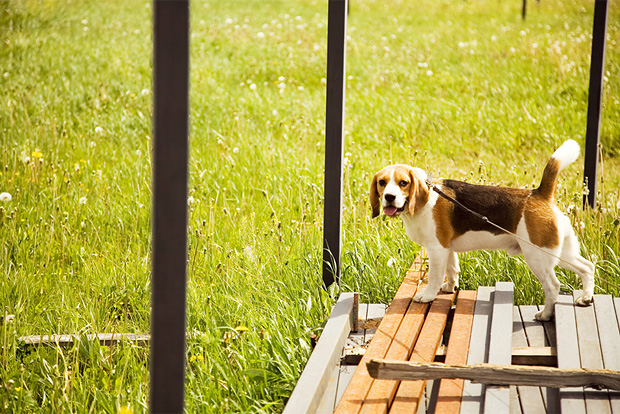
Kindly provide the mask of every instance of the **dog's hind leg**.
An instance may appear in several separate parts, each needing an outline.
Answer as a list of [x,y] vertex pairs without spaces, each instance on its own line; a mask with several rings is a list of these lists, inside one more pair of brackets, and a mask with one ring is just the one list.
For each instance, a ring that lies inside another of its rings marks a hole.
[[448,258],[447,266],[446,271],[446,280],[441,287],[441,291],[447,293],[453,293],[458,286],[459,282],[458,279],[460,271],[458,255],[454,252],[451,252]]
[[565,236],[564,244],[561,255],[561,259],[559,266],[575,273],[581,278],[583,289],[583,294],[575,299],[575,304],[582,306],[586,306],[592,303],[593,299],[594,279],[594,274],[595,268],[594,264],[583,257],[578,252],[579,246],[578,241],[571,228],[569,233]]
[[535,319],[542,321],[547,321],[551,319],[554,313],[554,307],[559,293],[560,283],[555,274],[554,269],[555,266],[554,261],[550,260],[548,255],[543,252],[535,250],[530,247],[526,247],[522,246],[525,260],[532,271],[541,284],[545,295],[545,302],[543,310],[535,314]]

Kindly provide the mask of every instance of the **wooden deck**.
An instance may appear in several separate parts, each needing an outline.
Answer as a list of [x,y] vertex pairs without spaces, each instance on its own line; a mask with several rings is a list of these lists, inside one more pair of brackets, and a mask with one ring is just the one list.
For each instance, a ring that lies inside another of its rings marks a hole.
[[[315,412],[320,413],[508,413],[512,414],[549,413],[620,413],[620,392],[579,388],[556,388],[525,386],[491,386],[458,379],[407,381],[372,379],[365,364],[372,359],[421,362],[439,361],[448,364],[477,364],[522,365],[620,370],[620,299],[605,295],[595,295],[594,307],[574,307],[572,295],[561,295],[556,307],[556,320],[543,323],[534,319],[538,306],[513,306],[513,286],[511,282],[498,282],[495,287],[481,287],[476,291],[460,291],[455,294],[440,294],[432,304],[422,304],[411,301],[417,290],[424,287],[424,264],[417,259],[404,279],[390,306],[359,304],[359,331],[342,334],[353,326],[352,294],[345,294],[334,308],[337,315],[329,321],[298,384],[285,409],[285,413]],[[326,336],[328,330],[341,332],[335,341]],[[314,384],[318,384],[319,392],[313,393]],[[316,361],[321,361],[322,368],[316,369]]]

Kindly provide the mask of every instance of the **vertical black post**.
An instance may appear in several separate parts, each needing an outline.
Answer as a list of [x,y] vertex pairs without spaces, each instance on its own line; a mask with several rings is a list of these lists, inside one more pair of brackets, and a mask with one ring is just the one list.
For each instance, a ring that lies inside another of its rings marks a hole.
[[600,125],[604,68],[608,6],[608,0],[595,0],[590,76],[587,121],[585,153],[585,169],[584,180],[588,188],[588,195],[584,197],[584,207],[587,203],[590,207],[595,207],[597,190],[597,177],[600,140]]
[[189,0],[153,0],[154,33],[153,58],[154,120],[153,189],[153,212],[152,233],[153,247],[152,260],[151,329],[152,337],[150,357],[150,413],[182,413],[184,405],[186,286],[187,232],[188,133],[189,41]]
[[342,206],[342,189],[343,173],[342,168],[343,154],[345,81],[347,0],[329,0],[328,17],[327,76],[325,148],[324,215],[323,276],[323,281],[326,288],[335,281],[339,282],[340,274],[341,248]]

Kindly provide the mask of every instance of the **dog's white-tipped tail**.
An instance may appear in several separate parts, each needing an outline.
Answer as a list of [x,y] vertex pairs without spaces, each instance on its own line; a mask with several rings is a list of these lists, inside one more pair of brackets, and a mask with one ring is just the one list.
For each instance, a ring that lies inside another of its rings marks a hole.
[[567,140],[556,150],[547,164],[544,170],[542,179],[539,188],[536,190],[537,194],[547,199],[551,199],[554,195],[556,188],[558,175],[560,171],[572,163],[578,158],[580,151],[579,144],[573,140]]
[[578,157],[580,153],[580,146],[576,141],[572,140],[567,140],[556,150],[552,156],[552,159],[558,160],[558,170],[560,171],[575,161]]

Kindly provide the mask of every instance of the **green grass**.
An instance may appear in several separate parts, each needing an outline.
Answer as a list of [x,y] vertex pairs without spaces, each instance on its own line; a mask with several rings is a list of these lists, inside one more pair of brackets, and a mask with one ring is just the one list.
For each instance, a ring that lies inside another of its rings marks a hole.
[[[16,338],[31,334],[118,332],[148,332],[150,313],[151,6],[149,1],[12,1],[0,2],[0,193],[9,192],[13,199],[0,204],[0,413],[57,412],[145,412],[148,405],[148,349],[128,343],[104,348],[83,338],[74,347],[27,350]],[[309,334],[320,332],[338,292],[321,290],[321,261],[327,3],[314,1],[254,1],[192,1],[191,74],[191,127],[188,328],[187,412],[277,412],[282,409],[310,353]],[[360,291],[363,301],[389,303],[416,251],[398,220],[370,219],[366,193],[373,173],[390,162],[405,162],[430,170],[436,176],[523,187],[537,185],[547,158],[564,139],[572,138],[584,144],[593,4],[573,1],[530,3],[527,21],[520,20],[520,2],[473,1],[352,1],[348,24],[348,40],[342,290]],[[597,292],[620,294],[620,189],[620,8],[612,1],[610,5],[601,137],[604,156],[598,208],[593,211],[570,210],[586,256],[598,264]],[[518,303],[541,303],[543,292],[521,259],[498,253],[479,252],[462,255],[461,287],[470,288],[510,279],[516,282]],[[582,158],[563,173],[557,200],[562,209],[581,204]],[[581,286],[572,273],[559,272],[565,289]]]

